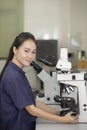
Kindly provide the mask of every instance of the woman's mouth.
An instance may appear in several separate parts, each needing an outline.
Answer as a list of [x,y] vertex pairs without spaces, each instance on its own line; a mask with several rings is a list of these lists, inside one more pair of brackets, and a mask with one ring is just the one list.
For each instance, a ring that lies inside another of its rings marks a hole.
[[26,60],[27,63],[31,63],[33,61],[31,60]]

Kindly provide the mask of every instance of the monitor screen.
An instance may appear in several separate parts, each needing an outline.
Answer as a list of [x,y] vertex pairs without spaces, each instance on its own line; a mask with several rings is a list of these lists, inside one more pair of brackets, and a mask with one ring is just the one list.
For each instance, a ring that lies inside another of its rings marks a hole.
[[38,61],[42,58],[46,59],[50,59],[54,58],[56,62],[58,58],[58,41],[53,39],[46,40],[40,39],[39,39],[37,41],[37,46],[36,59]]

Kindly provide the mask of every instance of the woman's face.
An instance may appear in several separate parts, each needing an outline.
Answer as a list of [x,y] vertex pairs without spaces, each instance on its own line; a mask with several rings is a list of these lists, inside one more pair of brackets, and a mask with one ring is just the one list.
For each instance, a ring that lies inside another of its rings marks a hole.
[[34,59],[35,59],[36,51],[36,45],[34,41],[30,39],[28,40],[27,40],[24,42],[23,43],[18,49],[15,47],[13,48],[14,56],[12,60],[12,62],[13,62],[17,65],[22,68],[24,66],[29,66]]

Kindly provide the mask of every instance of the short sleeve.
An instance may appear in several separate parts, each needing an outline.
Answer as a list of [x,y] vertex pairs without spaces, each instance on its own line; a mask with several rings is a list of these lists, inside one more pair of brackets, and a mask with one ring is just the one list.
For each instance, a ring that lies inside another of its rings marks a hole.
[[25,107],[26,106],[34,104],[34,98],[32,90],[30,86],[27,82],[24,82],[26,81],[21,78],[19,76],[18,78],[14,78],[14,79],[6,83],[6,88],[5,88],[7,93],[8,93],[11,99],[11,100],[15,106],[19,109],[21,109]]

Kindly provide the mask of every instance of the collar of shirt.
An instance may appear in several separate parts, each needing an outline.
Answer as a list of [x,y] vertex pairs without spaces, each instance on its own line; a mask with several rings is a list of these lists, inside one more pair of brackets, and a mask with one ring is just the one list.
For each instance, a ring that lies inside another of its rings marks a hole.
[[14,67],[14,69],[15,69],[22,73],[23,74],[25,74],[25,72],[18,66],[11,61],[9,63],[10,66]]

